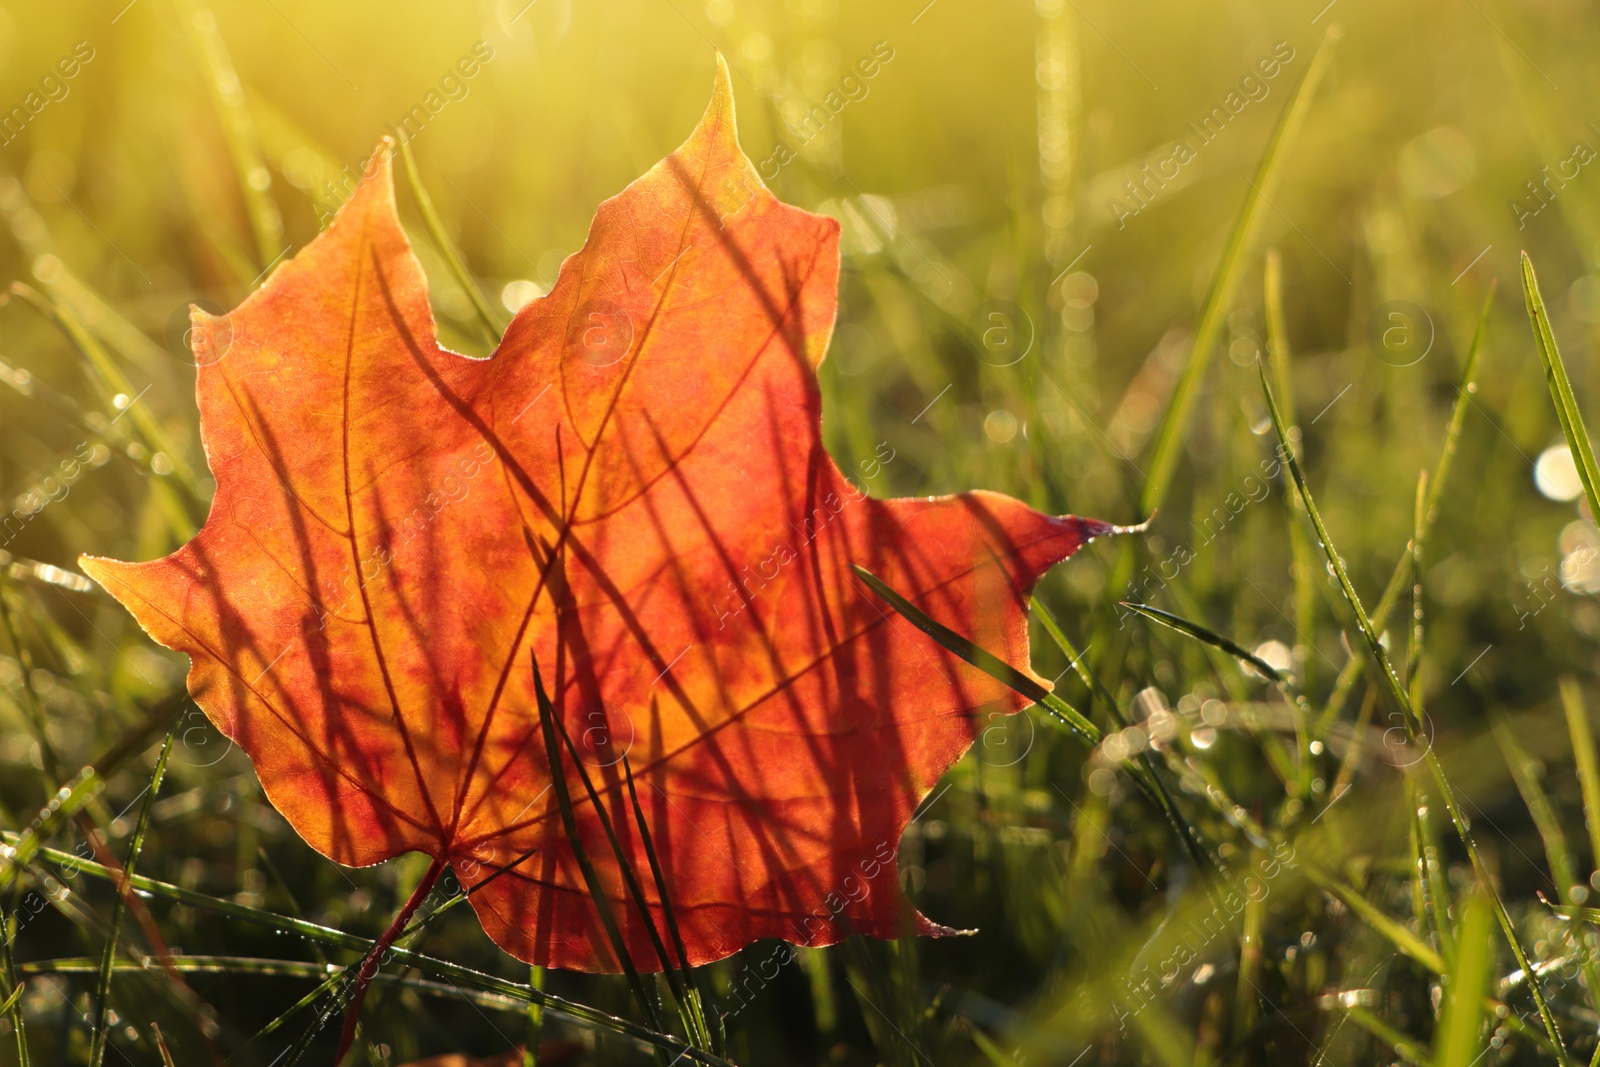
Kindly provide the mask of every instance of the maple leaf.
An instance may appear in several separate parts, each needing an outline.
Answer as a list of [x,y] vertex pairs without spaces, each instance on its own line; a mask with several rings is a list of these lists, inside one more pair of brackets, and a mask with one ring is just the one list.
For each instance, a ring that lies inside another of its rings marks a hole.
[[[571,969],[619,968],[563,826],[537,706],[535,663],[576,756],[560,773],[590,775],[600,804],[573,788],[575,825],[637,967],[662,968],[651,934],[666,918],[656,881],[643,877],[645,907],[629,896],[617,850],[640,872],[650,860],[622,779],[629,769],[690,965],[722,958],[761,936],[823,946],[849,934],[945,933],[902,900],[895,852],[915,808],[993,712],[1017,712],[1023,700],[886,609],[850,569],[866,567],[936,620],[1026,669],[1028,595],[1042,572],[1111,526],[1046,515],[986,491],[915,500],[875,500],[841,474],[822,446],[817,375],[835,317],[840,260],[837,222],[777,202],[736,145],[732,93],[721,61],[711,106],[685,144],[599,209],[585,247],[566,261],[552,292],[520,309],[491,358],[468,358],[439,347],[423,274],[396,216],[388,156],[382,149],[336,220],[226,318],[193,311],[201,431],[218,488],[205,526],[184,548],[157,562],[81,561],[159,643],[190,655],[189,690],[217,727],[251,756],[267,796],[311,847],[343,865],[371,865],[416,850],[454,868],[491,939],[523,961]],[[621,849],[608,846],[597,806],[608,816]]]
[[[514,1048],[502,1054],[483,1057],[475,1057],[462,1054],[445,1054],[412,1061],[401,1067],[520,1067],[525,1062],[523,1048]],[[581,1058],[582,1046],[575,1043],[568,1043],[559,1046],[552,1042],[541,1043],[537,1063],[555,1066],[576,1061]]]

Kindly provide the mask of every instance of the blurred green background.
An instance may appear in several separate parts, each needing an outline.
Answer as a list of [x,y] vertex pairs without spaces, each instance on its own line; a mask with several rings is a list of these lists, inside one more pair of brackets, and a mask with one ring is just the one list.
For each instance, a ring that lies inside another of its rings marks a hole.
[[[1357,1063],[1430,1056],[1448,997],[1405,931],[1459,972],[1479,883],[1426,770],[1364,678],[1334,696],[1358,637],[1319,556],[1299,561],[1284,476],[1258,477],[1275,446],[1255,365],[1268,352],[1262,266],[1271,247],[1282,266],[1286,376],[1312,490],[1369,609],[1412,537],[1416,476],[1437,461],[1480,307],[1493,302],[1477,381],[1421,574],[1427,642],[1413,685],[1497,889],[1530,953],[1556,962],[1544,980],[1573,1056],[1591,1056],[1600,1016],[1576,964],[1588,941],[1544,900],[1583,905],[1596,856],[1557,679],[1592,688],[1600,626],[1600,545],[1557,425],[1522,303],[1517,252],[1531,252],[1580,403],[1596,398],[1600,281],[1600,10],[1576,0],[1324,4],[765,0],[500,0],[457,4],[73,0],[0,8],[0,279],[17,282],[0,312],[0,805],[18,830],[77,769],[131,737],[132,753],[54,844],[70,852],[94,823],[122,855],[161,734],[139,726],[181,684],[183,663],[149,643],[116,605],[73,573],[79,552],[150,559],[186,541],[209,499],[185,344],[188,305],[229,309],[281,258],[312,238],[385,133],[402,129],[447,233],[500,318],[548,288],[563,257],[580,247],[595,207],[680,143],[706,105],[717,50],[733,68],[742,144],[780,198],[841,219],[846,250],[838,329],[823,374],[828,445],[845,470],[890,447],[879,496],[996,488],[1044,508],[1135,524],[1162,504],[1139,543],[1097,544],[1047,578],[1040,595],[1136,728],[1124,746],[1151,747],[1178,784],[1183,811],[1224,863],[1247,872],[1285,846],[1323,872],[1282,876],[1150,999],[1138,983],[1187,909],[1209,910],[1194,867],[1155,809],[1086,748],[1035,715],[988,729],[902,845],[906,892],[936,921],[980,931],[969,939],[819,950],[749,986],[773,946],[755,946],[705,976],[727,1019],[729,1057],[744,1063]],[[188,706],[140,871],[217,898],[375,936],[418,873],[405,863],[348,873],[312,855],[262,799],[249,766]],[[152,1021],[170,1037],[177,1062],[283,1063],[315,1012],[249,1041],[315,983],[242,965],[187,977],[118,974],[109,1062],[160,1063]],[[17,978],[33,1063],[85,1063],[95,971],[43,963],[98,956],[114,894],[79,874],[70,903],[31,919],[38,874],[4,894]],[[506,1051],[529,1032],[517,1002],[469,1001],[412,973],[368,1002],[366,1062]],[[131,953],[152,948],[319,965],[321,948],[192,906],[156,901],[126,925]],[[1151,495],[1151,452],[1243,204],[1259,193],[1259,225],[1244,248],[1169,491]],[[1483,1063],[1555,1062],[1506,942],[1489,937],[1497,1009],[1471,1021]],[[1293,703],[1213,650],[1116,610],[1130,596],[1202,622],[1295,674],[1318,732],[1296,765]],[[445,343],[481,355],[493,344],[407,188],[400,206],[429,276]],[[424,951],[526,983],[527,971],[491,947],[463,908],[426,935]],[[1271,187],[1254,186],[1274,127],[1333,25],[1341,36]],[[649,1056],[620,1038],[551,1017],[542,1062],[644,1062]],[[549,991],[637,1018],[622,980],[550,975]],[[1107,708],[1041,630],[1036,668],[1100,720]],[[1406,660],[1408,596],[1390,617],[1389,649]]]

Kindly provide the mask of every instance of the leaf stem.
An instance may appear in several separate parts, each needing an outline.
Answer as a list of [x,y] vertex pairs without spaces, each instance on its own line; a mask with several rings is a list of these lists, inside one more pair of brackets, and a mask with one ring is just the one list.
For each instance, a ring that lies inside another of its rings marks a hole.
[[444,859],[435,858],[409,898],[363,960],[345,1017],[334,1062],[336,1067],[343,1061],[353,1043],[361,1005],[366,992],[388,949],[405,929],[410,918],[430,892],[445,868]]

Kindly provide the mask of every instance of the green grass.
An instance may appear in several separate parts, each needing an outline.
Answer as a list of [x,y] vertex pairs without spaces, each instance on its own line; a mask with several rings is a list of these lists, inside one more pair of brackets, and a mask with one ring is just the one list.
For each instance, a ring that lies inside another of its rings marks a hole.
[[[425,857],[345,871],[312,854],[265,801],[249,765],[182,697],[183,662],[152,645],[117,605],[73,575],[79,552],[148,559],[184,543],[211,497],[183,341],[189,302],[226,310],[337,206],[381,135],[481,38],[495,54],[401,156],[401,209],[429,276],[444,342],[481,355],[507,320],[507,284],[548,284],[597,206],[677,144],[704,106],[716,47],[733,65],[744,148],[759,163],[783,140],[786,110],[819,102],[881,40],[895,55],[771,183],[781,198],[841,218],[846,249],[838,331],[821,375],[828,446],[844,469],[894,448],[869,490],[880,496],[997,488],[1043,509],[1150,527],[1089,546],[1039,586],[1033,663],[1049,694],[953,633],[924,629],[1033,699],[1002,761],[981,745],[951,772],[899,845],[906,893],[926,915],[974,937],[808,949],[745,997],[775,945],[667,977],[532,973],[489,943],[447,878],[404,927],[368,989],[351,1062],[379,1066],[446,1052],[498,1055],[536,1035],[545,1063],[1325,1065],[1408,1062],[1455,1066],[1599,1063],[1600,781],[1592,724],[1600,635],[1596,465],[1583,417],[1600,403],[1600,176],[1558,177],[1577,140],[1600,148],[1600,16],[1584,5],[1180,5],[625,1],[435,6],[141,0],[126,11],[75,2],[14,7],[0,22],[0,106],[20,102],[80,39],[96,54],[0,153],[0,494],[0,753],[1,1065],[330,1062],[360,965],[429,868]],[[1296,52],[1254,99],[1122,225],[1106,207],[1281,42]],[[1533,465],[1557,444],[1576,456],[1568,501],[1541,494]],[[1398,308],[1433,344],[1415,363],[1382,348]],[[1033,346],[1007,367],[985,345],[997,307]],[[670,914],[656,948],[677,953]]]

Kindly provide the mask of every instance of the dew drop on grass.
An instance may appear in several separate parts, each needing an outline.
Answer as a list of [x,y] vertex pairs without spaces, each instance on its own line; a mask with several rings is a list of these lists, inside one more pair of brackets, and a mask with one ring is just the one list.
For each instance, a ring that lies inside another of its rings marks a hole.
[[1004,444],[1011,442],[1017,435],[1019,423],[1013,414],[1003,409],[999,409],[990,412],[986,417],[983,424],[985,434],[991,440],[997,443]]
[[1575,500],[1584,490],[1569,447],[1563,443],[1544,450],[1535,462],[1534,477],[1536,486],[1543,495],[1552,500],[1565,501]]
[[1575,520],[1564,527],[1558,539],[1558,545],[1562,558],[1559,570],[1561,584],[1570,592],[1588,594],[1600,592],[1600,538],[1592,524],[1584,520]]
[[[1289,647],[1277,640],[1269,640],[1258,646],[1254,651],[1254,655],[1281,673],[1286,673],[1292,665],[1292,655]],[[1246,663],[1245,668],[1248,673],[1259,674]]]

